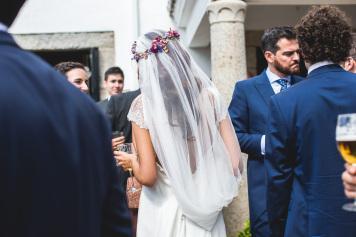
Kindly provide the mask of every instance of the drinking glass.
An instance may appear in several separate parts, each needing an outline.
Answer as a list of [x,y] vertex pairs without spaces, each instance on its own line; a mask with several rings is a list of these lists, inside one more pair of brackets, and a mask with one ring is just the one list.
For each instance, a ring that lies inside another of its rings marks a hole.
[[118,151],[122,151],[130,154],[133,154],[132,147],[133,144],[131,143],[125,143],[118,145],[117,149]]
[[[351,114],[341,114],[338,116],[336,130],[336,140],[339,152],[344,160],[351,165],[356,166],[356,112]],[[344,210],[349,211],[356,212],[356,198],[353,203],[348,203],[342,206]]]
[[[118,148],[117,150],[125,152],[131,154],[133,154],[133,144],[131,143],[124,143],[119,145],[118,144]],[[133,168],[130,168],[128,169],[130,176],[132,185],[129,190],[132,192],[135,192],[139,190],[134,186],[133,176],[132,169]]]

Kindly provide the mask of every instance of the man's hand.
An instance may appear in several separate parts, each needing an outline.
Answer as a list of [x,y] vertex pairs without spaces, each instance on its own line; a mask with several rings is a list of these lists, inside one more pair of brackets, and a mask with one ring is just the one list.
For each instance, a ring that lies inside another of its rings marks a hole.
[[356,166],[353,166],[349,164],[345,164],[345,170],[342,175],[342,179],[343,181],[345,194],[348,198],[352,198],[356,199]]
[[123,171],[128,171],[132,170],[132,164],[133,162],[137,162],[137,155],[135,154],[130,154],[125,152],[119,151],[114,151],[114,156],[117,165],[122,167],[125,170]]
[[125,142],[125,138],[124,136],[120,136],[120,137],[113,138],[112,141],[112,150],[115,151],[117,149],[118,145],[123,144]]

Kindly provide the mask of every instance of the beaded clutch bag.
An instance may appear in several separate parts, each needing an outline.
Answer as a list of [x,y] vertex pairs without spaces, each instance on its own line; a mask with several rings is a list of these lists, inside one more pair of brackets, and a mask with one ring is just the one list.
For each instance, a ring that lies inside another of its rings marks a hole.
[[141,195],[142,186],[137,180],[134,176],[130,176],[132,177],[128,177],[127,182],[126,192],[128,205],[129,208],[137,208],[139,207],[140,193]]

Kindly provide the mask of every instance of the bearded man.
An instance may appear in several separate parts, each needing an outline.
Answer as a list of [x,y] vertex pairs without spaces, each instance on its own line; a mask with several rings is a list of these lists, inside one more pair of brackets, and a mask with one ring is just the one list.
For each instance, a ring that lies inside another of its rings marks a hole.
[[264,166],[265,144],[265,137],[267,126],[268,108],[270,97],[280,92],[286,93],[289,87],[303,79],[303,78],[293,75],[300,72],[299,64],[300,60],[299,47],[295,32],[292,27],[283,26],[266,29],[261,40],[261,47],[268,64],[268,68],[259,75],[250,79],[237,82],[229,108],[229,112],[241,147],[241,151],[248,154],[247,172],[249,201],[251,232],[253,237],[260,237],[269,236],[269,229],[266,208],[266,174]]

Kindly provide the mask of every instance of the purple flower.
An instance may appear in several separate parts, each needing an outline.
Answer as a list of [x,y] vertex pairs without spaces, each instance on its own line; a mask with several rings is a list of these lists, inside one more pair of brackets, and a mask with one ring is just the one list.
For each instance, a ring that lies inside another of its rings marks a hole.
[[169,41],[175,39],[179,39],[180,36],[178,32],[174,30],[170,29],[169,31],[164,34],[164,37],[160,36],[158,36],[152,41],[150,49],[145,50],[142,54],[137,52],[136,51],[137,42],[135,41],[132,46],[131,51],[133,55],[134,55],[132,59],[136,60],[137,62],[141,59],[147,59],[148,55],[154,53],[159,53],[163,52],[168,53],[169,51],[167,45]]

